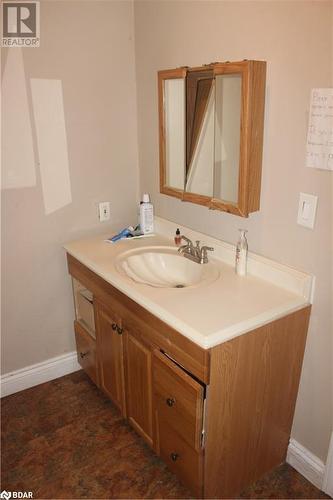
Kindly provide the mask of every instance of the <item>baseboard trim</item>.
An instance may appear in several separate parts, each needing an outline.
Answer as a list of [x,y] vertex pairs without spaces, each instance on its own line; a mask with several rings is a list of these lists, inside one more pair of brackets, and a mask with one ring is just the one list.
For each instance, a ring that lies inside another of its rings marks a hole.
[[288,448],[286,462],[294,468],[308,480],[318,488],[322,490],[323,488],[323,482],[325,469],[325,465],[320,459],[307,449],[295,440],[291,438]]
[[325,470],[323,481],[323,491],[333,498],[333,433],[332,431],[330,442],[327,460]]
[[1,376],[1,397],[6,396],[43,383],[60,377],[76,371],[81,368],[77,361],[77,356],[76,352],[72,352],[52,358],[40,363],[38,363],[16,371],[10,372]]

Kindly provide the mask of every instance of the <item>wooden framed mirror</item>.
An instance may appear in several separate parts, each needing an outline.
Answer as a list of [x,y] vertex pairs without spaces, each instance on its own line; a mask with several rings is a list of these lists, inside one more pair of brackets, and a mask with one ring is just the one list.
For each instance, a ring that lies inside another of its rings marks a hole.
[[238,62],[215,63],[200,67],[191,68],[185,67],[158,72],[160,162],[160,192],[187,201],[246,217],[252,212],[259,210],[261,177],[266,65],[264,61],[245,61]]

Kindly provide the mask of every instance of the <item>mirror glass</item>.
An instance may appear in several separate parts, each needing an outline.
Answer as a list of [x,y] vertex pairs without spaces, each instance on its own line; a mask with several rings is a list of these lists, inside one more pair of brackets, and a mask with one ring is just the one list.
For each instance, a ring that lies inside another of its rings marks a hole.
[[185,139],[185,131],[186,127],[185,114],[185,80],[182,78],[164,79],[164,105],[165,127],[165,153],[166,175],[166,184],[167,186],[183,190],[185,183],[185,150],[186,146]]
[[241,109],[241,90],[242,79],[241,75],[233,74],[228,75],[217,75],[215,78],[215,126],[214,135],[215,139],[214,144],[214,179],[213,184],[214,188],[213,197],[231,202],[237,203],[238,199],[240,152]]
[[189,161],[187,167],[186,182],[185,191],[212,197],[214,190],[213,184],[214,178],[214,143],[215,111],[214,84],[212,84],[201,118],[200,125],[195,143],[192,149]]
[[190,193],[216,198],[237,204],[238,194],[240,144],[241,97],[241,75],[231,74],[213,76],[206,74],[203,78],[202,73],[193,72],[190,78],[174,78],[164,80],[165,151],[166,173],[166,185]]

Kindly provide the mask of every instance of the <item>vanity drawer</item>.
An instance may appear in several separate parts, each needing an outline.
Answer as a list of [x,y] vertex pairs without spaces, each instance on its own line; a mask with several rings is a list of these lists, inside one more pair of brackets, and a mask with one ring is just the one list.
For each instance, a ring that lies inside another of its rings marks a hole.
[[82,323],[84,327],[86,326],[90,334],[95,337],[95,325],[94,316],[93,297],[91,291],[84,289],[79,291],[77,295],[77,300],[78,320]]
[[79,363],[93,381],[98,385],[97,369],[96,358],[96,345],[95,341],[91,336],[82,326],[76,319],[74,323],[75,334],[77,350],[77,358]]
[[171,427],[176,430],[189,445],[197,450],[201,449],[201,438],[203,414],[204,387],[195,380],[181,368],[165,355],[159,351],[155,349],[153,360],[153,386],[155,411],[158,419],[165,421]]
[[159,455],[164,459],[168,466],[198,498],[202,498],[203,476],[203,460],[202,453],[195,451],[173,428],[169,427],[166,423],[161,421],[161,424],[158,432],[159,436]]

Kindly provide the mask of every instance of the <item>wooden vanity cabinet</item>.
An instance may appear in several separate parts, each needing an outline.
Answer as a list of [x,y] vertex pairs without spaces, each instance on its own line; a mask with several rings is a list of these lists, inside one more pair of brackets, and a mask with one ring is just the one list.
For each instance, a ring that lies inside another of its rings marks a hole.
[[[164,354],[155,349],[153,359],[153,377],[154,407],[157,430],[160,428],[159,421],[167,422],[169,427],[173,428],[191,447],[197,451],[201,451],[203,423],[203,409],[205,386],[194,379],[173,361]],[[158,435],[157,437],[157,449],[158,447]]]
[[75,328],[79,362],[88,374],[109,396],[134,428],[198,498],[232,498],[267,472],[283,462],[287,453],[303,358],[310,311],[308,306],[245,334],[206,350],[184,337],[91,271],[68,254],[68,266],[70,275],[92,294],[96,329],[96,339],[85,329],[78,313]]
[[79,321],[75,320],[74,325],[75,336],[77,352],[77,359],[82,368],[93,381],[97,385],[99,385],[98,374],[96,351],[96,342],[80,323]]
[[93,295],[85,286],[74,278],[73,279],[73,291],[75,311],[75,316],[74,327],[78,362],[96,385],[99,385],[99,375],[96,348],[96,335],[94,313]]
[[201,384],[170,358],[158,350],[154,350],[153,357],[153,397],[154,419],[154,447],[156,452],[165,460],[168,465],[198,497],[202,497],[203,479],[203,427],[204,407],[205,385]]
[[135,331],[126,331],[126,344],[125,348],[126,356],[126,386],[127,416],[129,421],[134,428],[147,442],[151,446],[153,446],[152,409],[152,373],[151,369],[152,359],[152,353],[150,345],[141,340]]
[[123,341],[123,329],[121,325],[121,319],[111,309],[104,306],[96,300],[96,308],[97,342],[100,379],[100,387],[112,400],[118,407],[123,415],[127,415],[126,414],[124,376]]

